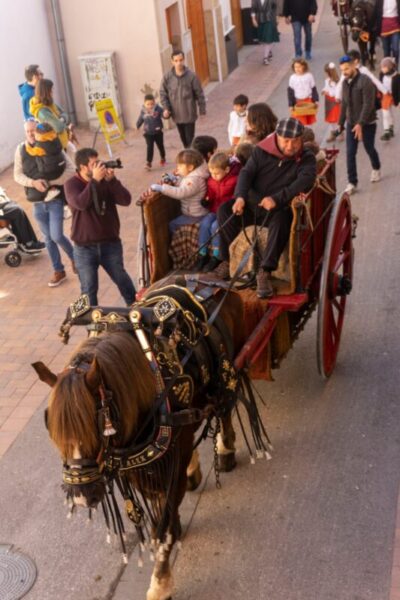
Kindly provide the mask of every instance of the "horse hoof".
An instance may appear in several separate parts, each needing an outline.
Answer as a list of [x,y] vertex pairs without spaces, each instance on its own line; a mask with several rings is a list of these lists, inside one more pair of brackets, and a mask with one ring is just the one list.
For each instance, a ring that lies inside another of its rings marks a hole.
[[199,486],[202,480],[202,473],[200,469],[197,469],[193,474],[187,477],[187,482],[186,487],[187,491],[192,491],[196,490]]
[[219,454],[218,456],[218,460],[219,470],[222,472],[229,472],[233,470],[236,466],[236,462],[235,453],[231,452],[233,453],[225,454]]

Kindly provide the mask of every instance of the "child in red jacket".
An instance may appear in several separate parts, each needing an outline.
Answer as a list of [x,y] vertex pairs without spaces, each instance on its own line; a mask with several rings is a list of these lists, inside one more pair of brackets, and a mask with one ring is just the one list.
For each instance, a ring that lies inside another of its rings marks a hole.
[[209,239],[216,231],[218,227],[216,215],[219,207],[225,202],[233,198],[236,184],[241,165],[239,161],[231,163],[228,155],[223,152],[216,152],[209,160],[208,165],[210,176],[207,182],[207,193],[204,203],[210,211],[200,222],[199,237],[199,257],[194,267],[195,271],[201,271],[208,272],[213,270],[218,266],[221,261],[219,257],[219,237],[217,234],[212,240],[210,248],[212,254],[210,258],[208,249],[205,245]]

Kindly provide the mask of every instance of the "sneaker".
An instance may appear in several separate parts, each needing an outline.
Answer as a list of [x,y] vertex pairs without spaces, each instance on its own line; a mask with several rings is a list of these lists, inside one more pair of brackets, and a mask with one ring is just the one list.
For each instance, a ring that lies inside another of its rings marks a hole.
[[260,268],[257,273],[256,279],[257,281],[257,297],[262,299],[271,298],[274,293],[271,281],[271,277],[270,273],[266,271],[262,268]]
[[53,276],[48,283],[49,288],[50,287],[55,287],[59,285],[66,279],[66,275],[65,271],[55,271],[53,275]]
[[393,135],[390,130],[385,130],[383,134],[381,135],[380,140],[385,141],[389,141],[393,136]]
[[223,261],[212,271],[212,275],[219,279],[224,280],[230,279],[229,262],[227,261]]
[[270,61],[269,58],[265,57],[264,56],[263,63],[263,64],[267,66],[270,65]]
[[344,191],[349,195],[353,195],[357,190],[357,186],[355,184],[349,183],[348,183]]
[[152,167],[152,163],[148,162],[146,162],[144,168],[146,169],[144,170],[150,171]]
[[160,161],[160,166],[164,166],[166,163],[166,159],[164,158],[163,157]]
[[336,137],[337,137],[334,132],[331,132],[329,136],[326,140],[326,143],[331,143],[336,141]]
[[221,262],[222,261],[215,256],[212,256],[211,258],[203,269],[203,272],[209,272],[214,271],[220,264]]
[[312,56],[311,53],[306,53],[305,55],[305,59],[308,60],[312,60]]
[[46,247],[44,242],[37,241],[35,240],[36,241],[31,241],[25,244],[19,244],[19,246],[23,252],[30,253],[36,253],[42,250]]
[[199,272],[203,270],[204,266],[205,267],[209,260],[209,256],[207,254],[205,255],[199,255],[198,259],[197,259],[192,268],[195,272]]
[[374,183],[377,182],[379,182],[381,179],[381,174],[380,170],[374,170],[374,168],[371,172],[370,181]]

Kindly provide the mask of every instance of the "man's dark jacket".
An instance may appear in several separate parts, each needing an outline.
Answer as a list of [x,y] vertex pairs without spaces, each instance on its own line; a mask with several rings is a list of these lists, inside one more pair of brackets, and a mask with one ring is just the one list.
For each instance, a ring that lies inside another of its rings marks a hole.
[[357,75],[349,82],[346,78],[343,82],[343,88],[341,108],[341,112],[339,120],[339,125],[343,128],[345,121],[352,126],[356,124],[364,125],[376,122],[376,111],[375,107],[376,97],[376,87],[367,75],[362,74],[357,71]]
[[290,16],[292,22],[297,22],[306,23],[310,15],[317,15],[317,4],[316,0],[285,0],[284,3],[283,14],[286,18]]
[[277,145],[276,134],[272,133],[254,148],[252,155],[245,166],[241,169],[235,191],[235,198],[242,197],[250,207],[255,208],[262,198],[269,196],[275,200],[278,208],[286,208],[294,197],[300,193],[311,191],[316,178],[316,162],[315,155],[308,149],[303,149],[293,157],[287,157],[282,154]]

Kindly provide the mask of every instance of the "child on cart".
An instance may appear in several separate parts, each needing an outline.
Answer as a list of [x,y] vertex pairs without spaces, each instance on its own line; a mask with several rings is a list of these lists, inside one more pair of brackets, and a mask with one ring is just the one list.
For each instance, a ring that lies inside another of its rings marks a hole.
[[210,177],[207,182],[207,192],[203,205],[207,207],[209,213],[203,217],[200,223],[199,234],[199,256],[197,261],[194,266],[194,270],[208,272],[212,271],[220,264],[221,260],[219,256],[219,235],[214,236],[211,243],[211,257],[209,254],[209,250],[206,244],[212,235],[214,235],[218,227],[216,215],[218,208],[225,202],[233,198],[238,175],[242,164],[238,161],[232,162],[227,154],[223,152],[216,152],[210,159],[208,163],[208,168],[210,173]]
[[209,175],[207,167],[200,153],[193,149],[185,149],[178,154],[176,160],[177,164],[176,171],[178,177],[174,180],[175,186],[168,183],[154,184],[150,186],[151,191],[159,192],[166,196],[180,201],[182,215],[170,221],[169,226],[170,233],[174,234],[180,226],[199,223],[209,211],[201,204],[206,194],[207,184],[206,182]]

